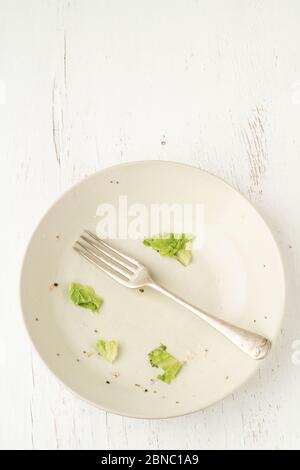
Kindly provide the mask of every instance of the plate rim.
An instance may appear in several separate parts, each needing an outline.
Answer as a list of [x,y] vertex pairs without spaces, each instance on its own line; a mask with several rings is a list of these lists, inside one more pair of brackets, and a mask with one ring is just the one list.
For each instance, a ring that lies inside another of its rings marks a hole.
[[[38,357],[59,383],[75,396],[99,410],[120,416],[137,419],[155,420],[158,419],[171,419],[190,415],[209,408],[219,403],[248,382],[257,372],[259,365],[263,363],[271,357],[274,344],[278,338],[285,314],[286,300],[286,278],[283,260],[277,239],[274,237],[273,232],[268,224],[260,212],[248,198],[221,177],[216,175],[209,171],[203,169],[192,164],[170,160],[160,160],[150,159],[148,160],[135,160],[119,163],[102,168],[81,179],[62,192],[48,207],[47,209],[39,219],[25,244],[20,267],[18,295],[23,327],[27,333],[31,344]],[[176,165],[190,168],[206,174],[233,191],[249,205],[265,226],[274,243],[280,264],[282,276],[283,299],[282,304],[281,317],[272,342],[272,347],[270,352],[264,360],[260,361],[256,361],[257,365],[238,386],[234,386],[217,399],[205,406],[188,411],[184,413],[180,412],[166,416],[154,416],[140,415],[129,413],[123,413],[113,408],[103,407],[82,395],[69,386],[47,363],[37,348],[35,344],[25,317],[25,311],[22,300],[22,285],[25,267],[26,257],[29,248],[33,238],[37,231],[54,207],[66,196],[77,188],[84,182],[96,177],[100,174],[112,169],[139,164],[148,164],[148,163]]]

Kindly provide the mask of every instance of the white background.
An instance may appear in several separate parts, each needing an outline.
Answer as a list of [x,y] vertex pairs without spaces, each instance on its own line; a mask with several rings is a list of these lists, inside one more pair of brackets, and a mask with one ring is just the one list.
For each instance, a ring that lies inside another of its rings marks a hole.
[[[300,274],[299,262],[300,142],[300,1],[294,0],[0,0],[0,238],[1,248],[0,289],[0,448],[66,449],[83,448],[111,449],[300,448],[300,365],[292,362],[293,342],[300,338],[299,292]],[[79,400],[61,387],[32,350],[22,324],[18,298],[19,268],[26,243],[34,227],[47,208],[65,189],[94,171],[117,163],[140,159],[175,160],[195,165],[222,177],[249,198],[269,223],[280,246],[286,270],[287,288],[286,314],[281,334],[271,355],[251,381],[221,403],[191,416],[162,421],[133,420],[104,413]]]

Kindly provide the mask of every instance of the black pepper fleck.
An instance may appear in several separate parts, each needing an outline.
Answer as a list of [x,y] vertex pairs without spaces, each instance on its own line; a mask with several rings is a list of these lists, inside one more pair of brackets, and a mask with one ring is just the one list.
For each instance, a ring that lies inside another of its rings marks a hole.
[[35,321],[38,322],[39,320],[38,316],[37,318],[36,316]]
[[58,283],[55,282],[54,285],[56,287],[58,287]]
[[60,354],[60,353],[56,353],[56,354],[59,358]]
[[144,392],[148,392],[148,389],[145,389]]
[[106,384],[110,384],[110,380],[109,382],[107,379]]
[[142,294],[144,291],[144,289],[140,288],[139,290]]

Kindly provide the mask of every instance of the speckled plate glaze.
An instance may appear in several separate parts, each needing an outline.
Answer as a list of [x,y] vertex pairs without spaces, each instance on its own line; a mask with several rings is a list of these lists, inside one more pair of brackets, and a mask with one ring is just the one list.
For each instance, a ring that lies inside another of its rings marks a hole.
[[[117,204],[119,195],[128,195],[128,203],[203,203],[205,210],[205,243],[201,250],[195,251],[192,264],[186,269],[174,260],[161,257],[138,241],[117,240],[114,244],[145,264],[158,282],[193,303],[227,320],[265,335],[274,341],[280,327],[284,309],[284,276],[280,254],[271,233],[262,218],[247,200],[223,181],[196,168],[171,162],[144,161],[125,164],[105,169],[84,180],[66,193],[51,207],[34,232],[25,255],[21,278],[21,305],[26,326],[34,346],[43,360],[60,381],[81,397],[100,408],[114,413],[141,418],[166,418],[193,412],[208,406],[225,397],[246,381],[259,365],[237,349],[217,332],[187,311],[151,290],[129,290],[118,285],[76,254],[71,247],[84,228],[95,231],[97,220],[95,216],[97,207],[102,201]],[[189,360],[171,386],[155,380],[157,371],[149,366],[147,353],[163,342],[177,358]],[[73,305],[68,299],[67,286],[71,280],[91,285],[106,300],[99,315]],[[121,348],[119,357],[113,365],[109,365],[94,352],[95,341],[100,337],[118,340]]]

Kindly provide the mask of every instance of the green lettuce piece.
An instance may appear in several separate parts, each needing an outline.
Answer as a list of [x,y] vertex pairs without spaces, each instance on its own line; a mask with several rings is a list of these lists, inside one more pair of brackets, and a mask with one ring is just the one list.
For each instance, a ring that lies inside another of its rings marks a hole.
[[186,266],[191,262],[192,258],[192,254],[190,250],[181,249],[183,250],[179,250],[176,256],[177,260],[183,265]]
[[117,357],[118,355],[118,344],[117,342],[113,340],[109,341],[102,340],[98,340],[96,344],[96,349],[99,354],[107,361],[112,364]]
[[166,256],[174,258],[178,260],[182,265],[187,266],[191,261],[192,255],[190,250],[185,247],[190,243],[192,239],[191,235],[170,233],[165,235],[160,235],[152,238],[148,238],[143,241],[145,246],[150,247],[156,251],[162,256]]
[[183,365],[182,363],[177,360],[177,359],[168,352],[165,345],[161,344],[160,346],[149,353],[148,356],[150,363],[152,367],[157,367],[163,370],[165,372],[157,376],[158,379],[168,384],[170,384],[172,380],[176,378]]
[[103,299],[97,296],[93,288],[89,286],[84,285],[77,283],[69,283],[69,295],[73,303],[81,307],[89,309],[93,312],[98,312],[103,302]]

